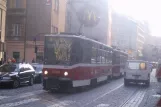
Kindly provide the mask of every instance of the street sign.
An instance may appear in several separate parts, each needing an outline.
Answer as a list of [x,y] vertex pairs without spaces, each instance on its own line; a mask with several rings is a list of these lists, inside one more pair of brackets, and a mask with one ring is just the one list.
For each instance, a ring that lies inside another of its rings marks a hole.
[[100,13],[98,9],[94,6],[90,5],[86,5],[82,7],[77,14],[79,20],[81,24],[82,24],[87,27],[91,27],[95,26],[99,23],[100,19],[99,15],[100,17],[99,13],[100,15]]

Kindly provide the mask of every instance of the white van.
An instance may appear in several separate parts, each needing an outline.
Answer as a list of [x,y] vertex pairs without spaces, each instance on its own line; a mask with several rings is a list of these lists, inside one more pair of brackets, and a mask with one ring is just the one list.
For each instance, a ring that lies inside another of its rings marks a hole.
[[130,82],[141,83],[145,83],[148,87],[150,84],[150,70],[149,63],[145,61],[139,60],[129,60],[129,62],[128,60],[125,68],[124,79],[124,84],[125,86],[129,85]]

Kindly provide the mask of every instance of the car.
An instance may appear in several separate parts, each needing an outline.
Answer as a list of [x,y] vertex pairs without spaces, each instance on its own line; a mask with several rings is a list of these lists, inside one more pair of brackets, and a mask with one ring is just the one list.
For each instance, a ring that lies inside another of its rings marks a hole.
[[139,83],[145,83],[148,87],[150,84],[150,74],[151,70],[149,66],[149,63],[145,61],[139,60],[131,60],[127,61],[127,62],[124,75],[124,85],[126,86],[130,85],[128,84],[132,82]]
[[34,78],[35,81],[33,82],[38,83],[42,83],[42,73],[43,65],[41,64],[35,63],[30,64],[32,65],[35,70],[35,80]]
[[0,85],[7,84],[11,85],[13,88],[17,88],[21,85],[23,84],[27,84],[31,86],[33,85],[35,72],[34,68],[29,64],[25,63],[20,63],[18,64],[4,64],[0,66]]

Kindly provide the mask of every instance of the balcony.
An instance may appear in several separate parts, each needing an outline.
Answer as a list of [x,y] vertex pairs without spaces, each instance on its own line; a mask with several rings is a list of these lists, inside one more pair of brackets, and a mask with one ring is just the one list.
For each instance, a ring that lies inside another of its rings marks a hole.
[[6,41],[24,41],[24,36],[6,36]]
[[7,15],[10,16],[21,16],[25,17],[26,15],[26,9],[24,8],[8,8],[7,11]]

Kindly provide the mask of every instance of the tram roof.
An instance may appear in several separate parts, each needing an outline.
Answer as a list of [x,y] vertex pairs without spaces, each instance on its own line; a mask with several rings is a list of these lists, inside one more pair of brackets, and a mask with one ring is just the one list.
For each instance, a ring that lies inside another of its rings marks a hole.
[[112,49],[114,49],[112,47],[104,44],[95,40],[91,39],[81,35],[80,36],[76,35],[72,35],[62,34],[46,34],[45,36],[58,37],[66,37],[73,38],[77,38],[81,39],[86,40],[97,43],[104,46],[109,48]]

